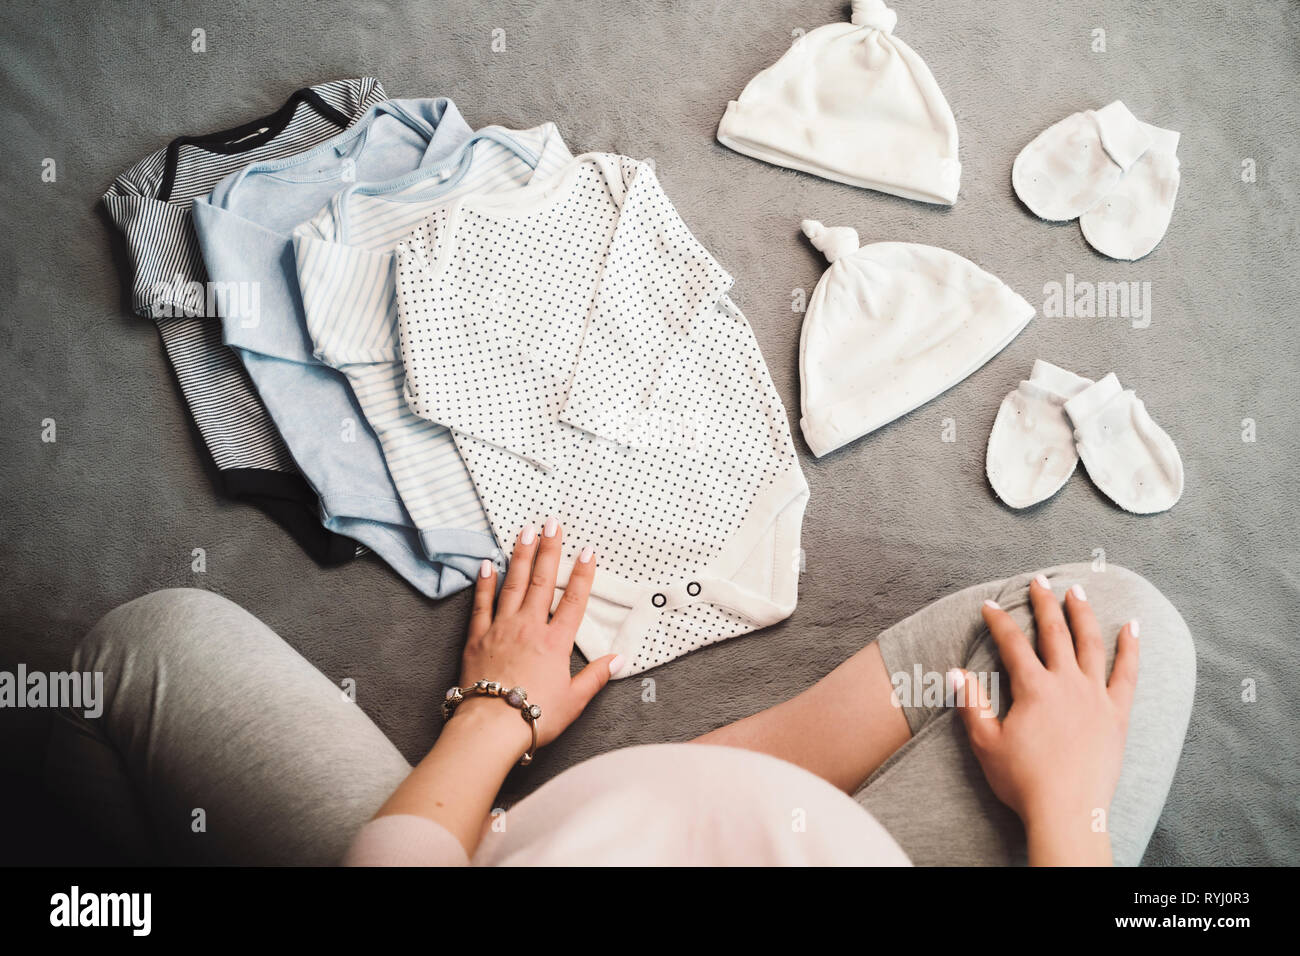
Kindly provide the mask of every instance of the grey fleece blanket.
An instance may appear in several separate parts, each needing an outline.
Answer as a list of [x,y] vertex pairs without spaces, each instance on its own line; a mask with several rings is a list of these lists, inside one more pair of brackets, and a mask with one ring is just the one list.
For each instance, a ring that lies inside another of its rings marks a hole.
[[[1042,309],[1050,282],[1149,282],[1149,326],[1116,318],[1038,318],[992,362],[937,400],[842,451],[814,461],[797,436],[812,496],[804,527],[807,565],[796,615],[770,630],[715,646],[607,690],[572,729],[506,785],[512,799],[590,755],[628,744],[685,739],[794,695],[892,622],[957,587],[1037,567],[1105,555],[1151,578],[1184,614],[1198,645],[1198,695],[1182,761],[1148,863],[1300,863],[1296,618],[1300,577],[1296,540],[1300,268],[1300,6],[1288,1],[1171,3],[897,0],[897,33],[925,58],[954,110],[961,135],[962,191],[954,209],[930,207],[765,165],[719,147],[713,135],[726,104],[801,31],[849,16],[837,0],[631,3],[547,2],[344,3],[331,0],[167,4],[9,0],[0,7],[4,222],[0,237],[2,414],[0,420],[0,667],[57,668],[99,614],[150,589],[190,585],[219,591],[255,612],[332,679],[354,678],[360,704],[413,761],[438,732],[437,697],[454,680],[469,596],[429,603],[373,559],[321,571],[262,513],[220,500],[151,325],[128,315],[112,234],[95,205],[115,174],[178,134],[225,128],[275,108],[294,88],[333,77],[375,74],[394,96],[451,95],[473,125],[558,123],[570,146],[652,157],[682,216],[738,281],[733,295],[750,320],[794,422],[798,413],[796,289],[810,292],[826,264],[797,232],[801,216],[856,227],[864,239],[937,243],[976,261]],[[1114,370],[1176,440],[1186,464],[1187,493],[1171,513],[1139,519],[1112,506],[1080,471],[1052,501],[1020,514],[995,501],[983,473],[984,446],[999,403],[1039,356],[1093,378]],[[1010,163],[1024,143],[1057,118],[1120,98],[1141,118],[1181,131],[1182,188],[1168,237],[1139,264],[1116,263],[1091,252],[1075,225],[1044,225],[1021,207],[1010,188]],[[10,801],[34,794],[47,714],[0,711],[0,739]],[[207,573],[192,574],[190,552],[207,549]],[[40,440],[45,420],[57,422],[57,443]],[[57,182],[41,181],[44,160],[56,161]],[[196,29],[205,31],[206,53],[191,51]]]

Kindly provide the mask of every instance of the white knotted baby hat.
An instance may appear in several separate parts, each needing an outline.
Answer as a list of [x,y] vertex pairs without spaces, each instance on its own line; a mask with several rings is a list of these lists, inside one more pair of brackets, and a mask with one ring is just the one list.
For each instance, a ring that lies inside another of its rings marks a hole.
[[831,264],[815,288],[803,322],[800,349],[802,432],[817,458],[884,425],[932,399],[973,373],[1006,346],[1034,316],[1035,309],[1003,282],[958,254],[934,246],[901,242],[879,242],[860,247],[857,231],[846,227],[828,228],[818,221],[803,220],[802,229]]
[[752,157],[833,180],[925,202],[952,205],[959,189],[958,133],[952,112],[926,63],[903,41],[892,35],[897,15],[880,0],[852,0],[852,22],[823,25],[799,39],[775,64],[753,77],[738,99],[729,103],[716,135],[724,146]]

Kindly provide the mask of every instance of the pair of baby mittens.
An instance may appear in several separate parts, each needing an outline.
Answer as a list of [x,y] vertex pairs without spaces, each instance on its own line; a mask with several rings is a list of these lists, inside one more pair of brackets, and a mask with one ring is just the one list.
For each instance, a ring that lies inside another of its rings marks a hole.
[[1100,109],[1077,112],[1044,130],[1020,152],[1013,163],[1012,182],[1019,199],[1036,215],[1045,220],[1064,222],[1079,219],[1084,237],[1093,248],[1112,259],[1138,260],[1156,248],[1169,226],[1180,181],[1180,164],[1176,152],[1180,134],[1139,121],[1119,100]]
[[1182,494],[1184,477],[1181,459],[1173,441],[1152,419],[1132,389],[1123,390],[1114,372],[1095,382],[1044,361],[1036,359],[1030,377],[1007,395],[1001,404],[987,445],[986,472],[997,497],[1014,509],[1026,508],[1052,496],[1067,482],[1080,459],[1097,487],[1123,509],[1136,514],[1154,514],[1171,508]]

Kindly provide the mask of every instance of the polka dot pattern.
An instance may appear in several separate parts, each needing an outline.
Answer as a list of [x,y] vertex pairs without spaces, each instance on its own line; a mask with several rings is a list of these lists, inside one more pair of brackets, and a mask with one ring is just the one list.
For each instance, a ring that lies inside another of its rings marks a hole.
[[[726,295],[731,278],[691,235],[646,165],[624,157],[581,158],[561,188],[536,207],[504,208],[485,203],[439,210],[399,244],[396,272],[400,338],[407,371],[407,400],[417,413],[451,427],[499,542],[512,543],[521,528],[553,514],[564,524],[566,558],[587,544],[597,552],[601,571],[645,587],[677,585],[710,566],[773,484],[798,466],[786,415],[746,319]],[[663,610],[644,636],[632,668],[639,671],[707,644],[754,629],[745,616],[710,604],[707,588],[695,604]]]

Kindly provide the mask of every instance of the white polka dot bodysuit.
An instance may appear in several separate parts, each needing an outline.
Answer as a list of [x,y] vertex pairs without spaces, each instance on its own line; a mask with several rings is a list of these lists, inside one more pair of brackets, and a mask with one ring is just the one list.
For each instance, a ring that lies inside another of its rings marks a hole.
[[471,194],[435,211],[397,246],[395,267],[399,333],[408,404],[417,414],[450,428],[497,538],[507,552],[523,526],[555,516],[566,529],[560,591],[583,544],[594,548],[598,564],[592,596],[576,642],[587,659],[618,652],[626,659],[617,677],[630,676],[705,645],[772,624],[789,616],[796,605],[802,516],[809,493],[797,460],[785,412],[747,321],[727,295],[733,280],[685,227],[646,163],[599,152],[579,156],[553,176],[507,192]]

